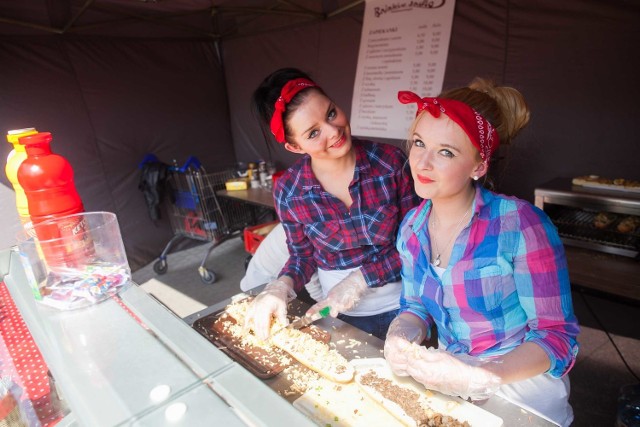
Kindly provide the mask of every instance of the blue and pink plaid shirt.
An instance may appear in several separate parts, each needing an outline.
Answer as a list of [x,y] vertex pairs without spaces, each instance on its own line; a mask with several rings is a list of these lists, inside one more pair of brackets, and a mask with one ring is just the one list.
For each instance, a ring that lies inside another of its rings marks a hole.
[[478,185],[473,208],[474,215],[455,241],[450,258],[450,265],[440,279],[430,263],[431,249],[427,224],[432,204],[427,199],[405,217],[396,243],[403,262],[402,274],[403,286],[400,312],[408,311],[422,318],[429,328],[434,322],[437,327],[440,344],[450,352],[487,357],[505,354],[524,342],[534,342],[542,347],[551,360],[550,374],[555,377],[563,376],[573,365],[578,349],[577,337],[579,328],[573,309],[569,278],[563,245],[553,224],[544,212],[523,200],[493,193]]
[[286,233],[290,256],[280,274],[293,278],[295,290],[300,290],[318,268],[325,270],[342,270],[360,267],[369,286],[374,287],[400,280],[401,261],[395,246],[395,241],[400,223],[406,214],[420,202],[415,194],[412,180],[405,154],[395,146],[353,139],[356,156],[354,176],[348,188],[353,201],[349,209],[337,198],[324,190],[311,169],[311,158],[306,154],[278,179],[274,192],[277,213]]

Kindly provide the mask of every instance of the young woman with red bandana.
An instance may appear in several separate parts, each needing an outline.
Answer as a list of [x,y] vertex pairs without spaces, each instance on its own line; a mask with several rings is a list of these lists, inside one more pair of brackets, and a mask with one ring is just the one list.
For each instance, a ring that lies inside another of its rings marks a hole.
[[289,68],[276,71],[267,77],[254,93],[253,103],[262,122],[285,149],[302,157],[277,180],[274,192],[276,210],[285,232],[290,256],[277,279],[268,284],[251,305],[246,323],[260,338],[267,339],[273,316],[285,323],[288,300],[292,299],[316,271],[322,288],[322,299],[308,311],[314,313],[327,306],[332,310],[330,314],[383,339],[399,307],[401,262],[394,244],[399,225],[406,213],[418,204],[404,153],[397,147],[352,139],[349,121],[344,113],[309,76],[298,70]]
[[[568,401],[569,391],[568,372],[574,364],[578,348],[576,339],[579,329],[573,310],[568,272],[563,246],[555,227],[543,212],[525,201],[491,192],[476,182],[486,175],[491,157],[500,142],[509,142],[529,121],[529,111],[520,92],[512,88],[495,86],[479,78],[468,87],[448,91],[435,98],[422,98],[410,92],[399,92],[401,103],[417,103],[418,111],[408,136],[409,160],[416,191],[424,201],[403,220],[397,241],[397,247],[402,259],[402,290],[400,314],[390,325],[384,348],[385,357],[396,375],[409,375],[430,389],[477,400],[485,399],[496,393],[562,426],[569,425],[574,417]],[[420,345],[434,324],[438,334],[438,350]]]

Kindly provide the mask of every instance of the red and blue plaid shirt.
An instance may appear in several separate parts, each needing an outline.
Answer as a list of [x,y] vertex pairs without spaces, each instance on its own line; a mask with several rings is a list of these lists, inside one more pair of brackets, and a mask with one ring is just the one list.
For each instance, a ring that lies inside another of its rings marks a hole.
[[374,287],[400,280],[401,263],[395,244],[399,225],[407,212],[419,204],[419,198],[415,194],[406,156],[398,147],[353,139],[356,156],[356,164],[353,179],[348,188],[353,202],[349,209],[337,198],[324,190],[312,171],[310,157],[305,155],[291,167],[278,179],[274,193],[277,212],[286,234],[290,256],[280,274],[293,278],[295,290],[300,290],[318,268],[325,270],[342,270],[360,267],[369,286]]

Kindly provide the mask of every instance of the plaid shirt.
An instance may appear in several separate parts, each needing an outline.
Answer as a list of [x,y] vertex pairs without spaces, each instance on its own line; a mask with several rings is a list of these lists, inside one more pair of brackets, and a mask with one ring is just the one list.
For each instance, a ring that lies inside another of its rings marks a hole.
[[360,267],[369,286],[374,287],[400,280],[401,261],[394,244],[399,225],[406,213],[419,204],[419,198],[414,194],[413,184],[406,157],[400,149],[390,145],[354,140],[353,143],[356,155],[356,162],[353,180],[348,186],[353,202],[350,208],[334,196],[324,190],[312,172],[310,156],[305,155],[278,179],[274,193],[277,212],[286,234],[290,257],[280,273],[294,279],[295,290],[300,290],[318,268],[325,270],[342,270]]
[[578,349],[577,337],[579,328],[573,309],[568,272],[563,245],[552,222],[541,210],[522,200],[493,193],[477,185],[473,217],[457,238],[451,253],[451,264],[439,279],[430,263],[431,249],[427,225],[432,203],[426,200],[406,217],[401,226],[397,244],[403,263],[402,275],[403,285],[400,312],[408,311],[422,318],[429,328],[435,322],[440,342],[452,353],[465,353],[477,356],[491,356],[505,354],[524,342],[534,342],[542,347],[551,360],[550,374],[555,377],[563,376],[573,365]]

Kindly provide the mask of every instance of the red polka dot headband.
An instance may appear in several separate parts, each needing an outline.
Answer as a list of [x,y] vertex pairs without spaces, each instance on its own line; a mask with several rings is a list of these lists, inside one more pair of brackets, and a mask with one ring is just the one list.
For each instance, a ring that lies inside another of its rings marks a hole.
[[297,93],[304,89],[318,86],[312,81],[305,78],[298,78],[289,81],[284,85],[278,98],[275,103],[275,109],[270,124],[271,131],[278,143],[286,143],[283,115],[286,110],[286,106],[293,98]]
[[418,107],[416,116],[422,111],[427,111],[434,117],[439,117],[441,113],[445,114],[453,121],[459,125],[468,136],[474,146],[478,149],[483,161],[488,161],[499,145],[499,137],[494,126],[481,115],[466,104],[457,100],[425,97],[421,98],[415,93],[408,91],[401,91],[397,93],[399,101],[404,104],[416,103]]

